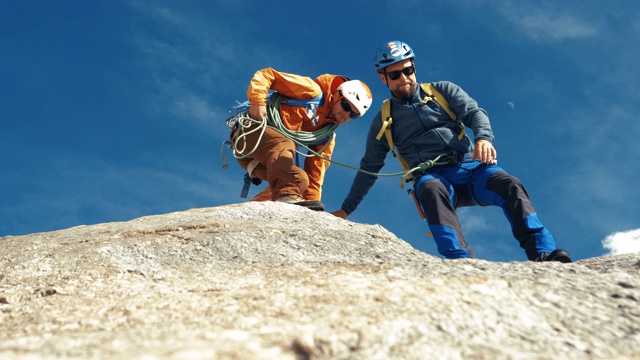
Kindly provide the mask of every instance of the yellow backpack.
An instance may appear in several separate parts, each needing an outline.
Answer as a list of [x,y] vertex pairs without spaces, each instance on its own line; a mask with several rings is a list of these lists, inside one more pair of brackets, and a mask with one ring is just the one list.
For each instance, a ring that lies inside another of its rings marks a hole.
[[[384,133],[392,154],[400,163],[403,169],[407,171],[411,169],[407,161],[398,153],[396,153],[392,137],[391,129],[392,119],[390,115],[390,99],[385,99],[381,109],[381,114],[382,126],[380,131],[375,138],[379,141]],[[458,135],[458,140],[462,140],[465,135],[465,128],[461,121],[450,108],[448,103],[441,93],[434,88],[432,83],[424,83],[419,85],[427,96],[422,100],[422,104],[426,104],[430,100],[434,100],[445,110],[452,120],[457,122],[462,132]]]

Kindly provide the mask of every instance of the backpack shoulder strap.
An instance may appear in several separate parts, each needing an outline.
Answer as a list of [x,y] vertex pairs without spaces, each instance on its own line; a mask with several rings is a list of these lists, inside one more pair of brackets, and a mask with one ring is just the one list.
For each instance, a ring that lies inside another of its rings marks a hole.
[[[383,134],[384,134],[387,141],[389,145],[392,155],[397,159],[404,170],[407,171],[411,169],[409,164],[400,154],[395,152],[395,147],[393,141],[391,129],[391,125],[393,121],[391,116],[391,103],[390,99],[386,99],[383,103],[381,110],[381,117],[382,125],[380,130],[376,137],[377,140],[380,140]],[[401,188],[403,188],[405,182],[401,182]]]
[[[284,105],[293,106],[305,106],[311,109],[314,109],[324,105],[325,99],[324,93],[322,93],[314,98],[306,99],[299,99],[286,97],[282,96],[280,103]],[[251,105],[251,101],[246,101],[242,103],[236,101],[238,104],[230,108],[229,112],[235,115],[240,113],[249,109]],[[267,98],[267,102],[270,100],[274,93],[275,92],[270,92]]]
[[392,139],[390,138],[391,134],[391,125],[393,121],[390,115],[390,99],[385,99],[381,108],[381,117],[382,125],[380,130],[376,137],[379,141],[384,133],[390,146],[392,152],[394,148]]
[[316,108],[322,106],[325,101],[324,93],[322,93],[314,98],[308,99],[300,99],[284,97],[282,98],[281,103],[290,106],[307,106],[312,108]]
[[458,139],[460,142],[465,135],[465,129],[464,125],[461,121],[456,115],[450,108],[448,102],[440,92],[436,90],[432,83],[422,83],[420,86],[427,96],[422,101],[424,104],[430,100],[434,100],[448,114],[451,119],[457,123],[461,130],[460,134],[458,135]]

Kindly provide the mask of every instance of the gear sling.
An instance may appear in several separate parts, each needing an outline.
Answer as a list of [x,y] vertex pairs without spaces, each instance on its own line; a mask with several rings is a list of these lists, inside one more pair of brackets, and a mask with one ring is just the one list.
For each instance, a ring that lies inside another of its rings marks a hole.
[[[291,106],[305,106],[307,114],[313,119],[314,124],[318,119],[316,114],[317,108],[323,105],[325,101],[325,97],[322,93],[314,98],[308,99],[298,99],[281,96],[273,96],[278,94],[277,92],[269,93],[267,105],[276,108],[280,104]],[[237,122],[246,114],[251,105],[249,100],[232,107],[229,111],[234,115],[225,121],[232,133],[237,126]],[[259,163],[257,161],[249,164],[247,172],[244,176],[244,184],[240,196],[242,198],[247,198],[251,184],[258,185],[262,183],[262,179],[252,177],[251,174],[254,169]],[[229,167],[227,157],[223,147],[226,145],[233,150],[233,144],[229,139],[223,143],[221,151],[223,170]],[[328,142],[333,135],[332,131],[330,136],[324,137],[313,143],[308,143],[305,145],[318,145]],[[279,102],[272,102],[274,97]],[[299,160],[296,154],[296,162]]]
[[[380,131],[375,138],[379,141],[384,133],[387,142],[388,142],[392,155],[398,160],[404,171],[409,171],[411,168],[410,164],[398,153],[396,153],[391,131],[391,125],[393,121],[391,115],[391,103],[390,99],[385,99],[381,108],[381,116],[382,126]],[[457,140],[461,140],[465,135],[465,129],[464,125],[461,121],[450,108],[448,103],[442,94],[435,89],[432,83],[423,83],[419,85],[426,95],[422,102],[424,104],[431,100],[435,101],[447,113],[451,119],[457,123],[461,130]],[[424,211],[417,198],[413,189],[408,191],[415,203],[422,220],[427,220]],[[404,180],[399,187],[404,188]],[[416,179],[408,179],[413,181]]]

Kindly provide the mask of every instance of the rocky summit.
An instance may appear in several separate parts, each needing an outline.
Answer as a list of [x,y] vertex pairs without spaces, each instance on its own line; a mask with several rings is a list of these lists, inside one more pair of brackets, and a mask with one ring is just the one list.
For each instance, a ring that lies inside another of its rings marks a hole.
[[64,230],[0,238],[0,359],[477,359],[640,359],[640,254],[596,257],[572,263],[494,262],[479,260],[445,260],[420,252],[379,225],[359,224],[293,205],[269,202],[252,202],[241,204],[199,209],[141,218],[130,221],[77,227]]

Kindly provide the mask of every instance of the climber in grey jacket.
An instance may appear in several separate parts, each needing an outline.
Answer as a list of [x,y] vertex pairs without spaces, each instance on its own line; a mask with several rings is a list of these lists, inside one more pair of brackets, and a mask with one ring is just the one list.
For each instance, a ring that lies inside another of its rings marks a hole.
[[[468,94],[455,84],[445,81],[433,83],[433,88],[442,95],[459,121],[455,121],[439,103],[432,100],[418,84],[414,62],[415,54],[407,44],[400,41],[390,41],[379,49],[375,56],[375,66],[381,81],[387,85],[393,96],[390,102],[392,140],[397,152],[412,169],[437,158],[436,165],[412,174],[416,199],[422,208],[440,254],[449,259],[474,257],[464,238],[456,209],[460,207],[478,205],[494,205],[502,208],[512,227],[512,232],[524,250],[529,260],[571,262],[571,258],[565,250],[556,249],[554,237],[539,220],[526,190],[520,181],[497,166],[497,153],[493,145],[494,137],[487,114]],[[360,164],[360,169],[370,173],[378,173],[384,164],[387,153],[392,150],[388,142],[378,137],[383,124],[380,111],[373,119],[368,133],[365,153]],[[345,218],[354,211],[377,180],[376,176],[359,171],[340,210],[333,212],[337,217]],[[464,131],[465,127],[472,129],[475,146]]]

